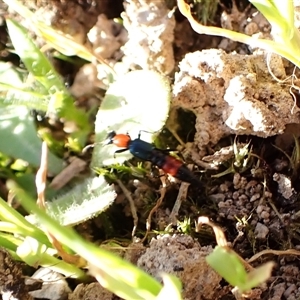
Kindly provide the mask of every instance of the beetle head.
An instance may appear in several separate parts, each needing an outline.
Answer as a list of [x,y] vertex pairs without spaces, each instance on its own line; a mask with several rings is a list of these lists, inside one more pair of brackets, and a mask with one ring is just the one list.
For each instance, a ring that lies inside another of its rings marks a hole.
[[104,145],[108,145],[113,143],[114,137],[116,136],[116,132],[114,131],[110,131],[112,132],[109,132],[106,138],[103,143]]

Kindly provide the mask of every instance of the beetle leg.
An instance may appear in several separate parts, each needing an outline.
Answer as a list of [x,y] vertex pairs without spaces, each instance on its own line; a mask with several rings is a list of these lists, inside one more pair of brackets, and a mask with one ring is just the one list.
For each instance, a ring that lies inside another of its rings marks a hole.
[[144,130],[139,130],[138,139],[140,139],[141,135],[142,132],[149,133],[149,134],[153,134],[156,132],[152,132]]
[[163,149],[155,148],[155,150],[157,150],[165,154],[169,154],[171,152],[180,152],[176,149]]
[[126,148],[122,149],[120,149],[115,151],[114,154],[114,158],[116,158],[116,153],[121,153],[129,150]]

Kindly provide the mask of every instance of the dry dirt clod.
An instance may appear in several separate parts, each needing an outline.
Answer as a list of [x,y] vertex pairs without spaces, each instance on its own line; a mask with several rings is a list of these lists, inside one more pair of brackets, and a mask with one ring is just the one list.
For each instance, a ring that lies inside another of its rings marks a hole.
[[91,29],[88,33],[87,36],[92,45],[93,51],[94,54],[99,55],[104,59],[111,58],[120,47],[125,43],[126,39],[126,33],[120,24],[118,24],[112,20],[107,19],[107,17],[103,14],[98,16],[97,23]]
[[278,184],[278,191],[285,199],[289,199],[294,195],[296,195],[296,191],[293,189],[291,179],[290,179],[286,176],[284,174],[274,173],[273,178],[273,180],[277,182]]
[[[252,55],[226,54],[223,50],[210,49],[187,54],[179,65],[180,71],[175,75],[173,106],[193,111],[196,115],[196,129],[195,142],[202,151],[206,145],[214,145],[222,138],[230,134],[251,135],[262,137],[267,137],[282,133],[288,123],[300,123],[300,109],[294,106],[294,100],[290,94],[288,85],[282,85],[270,75],[267,66],[267,55],[262,54]],[[276,59],[277,66],[272,66],[272,70],[277,69],[278,74],[285,75],[285,70],[281,59]]]
[[172,235],[174,236],[168,235],[163,235],[151,240],[150,246],[142,256],[138,260],[137,265],[161,281],[160,273],[164,272],[177,275],[184,284],[182,295],[184,299],[188,300],[197,299],[216,299],[214,295],[219,287],[219,283],[221,278],[206,262],[206,256],[213,251],[213,247],[201,247],[192,237],[185,235]]
[[256,227],[254,231],[255,235],[256,238],[259,239],[266,239],[267,235],[268,235],[269,231],[268,227],[263,224],[258,222],[256,225]]
[[[251,7],[250,4],[244,11],[240,11],[237,5],[238,3],[234,0],[233,0],[232,5],[231,12],[229,13],[225,10],[222,12],[220,22],[221,20],[221,27],[230,30],[238,32],[244,32],[249,21],[247,16]],[[227,38],[223,38],[219,44],[217,48],[222,49],[229,51],[234,51],[237,47],[237,42],[234,41]],[[257,28],[257,24],[254,23],[254,27],[256,25]],[[258,30],[254,30],[255,32]]]
[[87,285],[83,284],[79,284],[76,288],[72,294],[70,294],[68,300],[80,300],[84,299],[103,300],[110,300],[114,299],[114,295],[110,292],[102,287],[100,284],[95,282]]
[[38,290],[30,292],[30,293],[34,298],[54,300],[64,300],[68,299],[68,295],[71,291],[65,279],[62,275],[47,268],[39,268],[34,274],[31,278],[26,280],[28,283],[34,280],[39,280],[43,281],[42,288]]
[[28,288],[25,284],[24,277],[22,272],[21,265],[13,261],[9,253],[2,249],[0,251],[0,290],[3,300],[29,300],[33,299],[28,292]]
[[85,65],[81,68],[80,69],[76,75],[74,82],[71,88],[70,89],[73,95],[78,98],[86,95],[90,95],[96,92],[96,88],[103,88],[104,84],[96,77],[98,76],[97,72],[97,68],[94,64],[90,63]]
[[137,66],[140,68],[154,70],[164,74],[169,74],[174,68],[173,42],[174,38],[175,19],[171,12],[167,8],[164,0],[158,0],[154,1],[146,0],[136,0],[132,1],[125,1],[124,4],[125,12],[121,14],[124,22],[124,26],[128,31],[128,42],[124,45],[123,50],[125,56],[123,61],[126,65],[134,67]]

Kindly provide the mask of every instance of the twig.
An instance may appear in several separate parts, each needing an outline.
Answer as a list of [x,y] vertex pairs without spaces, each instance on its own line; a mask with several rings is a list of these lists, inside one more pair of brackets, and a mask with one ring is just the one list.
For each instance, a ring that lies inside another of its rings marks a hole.
[[37,190],[37,202],[38,206],[44,210],[46,209],[45,202],[45,197],[46,181],[47,175],[48,161],[47,156],[48,158],[48,148],[46,142],[42,142],[41,157],[41,161],[39,170],[37,172],[35,182]]
[[[47,176],[48,158],[47,160],[48,152],[48,148],[46,142],[43,142],[42,145],[41,162],[40,167],[36,175],[35,181],[37,190],[37,204],[41,209],[46,210],[45,198],[46,180]],[[62,258],[65,262],[71,263],[80,267],[86,266],[86,261],[82,258],[77,255],[67,254],[69,253],[65,252],[61,244],[55,237],[52,233],[46,230],[45,232],[47,235],[49,240]]]
[[171,213],[168,221],[174,225],[178,224],[177,223],[177,218],[179,211],[180,208],[183,201],[184,200],[186,199],[187,195],[188,188],[190,184],[185,182],[182,182],[180,186],[179,192]]
[[[184,200],[185,200],[187,196],[188,188],[190,184],[185,182],[182,182],[179,190],[178,195],[176,200],[169,218],[169,222],[176,226],[177,222],[177,218],[179,211],[180,208],[183,201]],[[188,169],[192,169],[192,165],[188,165]]]
[[134,237],[137,228],[138,222],[138,217],[136,209],[133,198],[132,199],[131,194],[121,181],[118,178],[116,181],[120,187],[128,201],[129,201],[131,211],[133,219],[134,225],[132,232],[132,237]]
[[[166,192],[166,180],[165,176],[161,176],[160,178],[162,183],[162,186],[160,190],[160,197],[157,201],[156,204],[151,210],[146,221],[146,230],[147,230],[145,235],[141,242],[143,243],[147,237],[151,229],[151,221],[153,213],[158,209],[162,202],[165,196]],[[163,171],[160,170],[160,175],[164,175]]]
[[57,175],[55,177],[49,186],[50,187],[56,190],[60,189],[64,186],[72,179],[85,169],[87,163],[81,159],[80,159],[76,157],[72,157],[70,160],[70,164],[65,168]]
[[261,256],[268,254],[277,255],[277,256],[284,255],[291,255],[300,256],[300,251],[296,250],[296,249],[278,250],[267,249],[262,251],[261,251],[252,256],[248,261],[248,263],[250,263],[254,261],[260,257]]

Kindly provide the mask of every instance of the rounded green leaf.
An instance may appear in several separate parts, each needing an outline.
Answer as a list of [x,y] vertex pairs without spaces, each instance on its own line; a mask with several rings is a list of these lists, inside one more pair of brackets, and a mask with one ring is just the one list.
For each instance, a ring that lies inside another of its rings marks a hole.
[[206,260],[211,267],[219,274],[229,283],[233,286],[238,286],[236,287],[244,286],[247,280],[247,274],[245,269],[237,254],[232,250],[221,246],[217,246],[211,254],[206,257]]
[[275,263],[271,261],[268,262],[262,265],[248,273],[247,278],[247,282],[243,288],[244,289],[240,288],[241,292],[247,291],[251,289],[252,288],[256,287],[263,283],[268,279],[270,278],[272,272],[273,266],[274,268]]
[[[35,125],[28,109],[23,106],[12,106],[0,106],[0,151],[6,155],[17,159],[21,159],[36,167],[40,167],[40,162],[42,141],[37,136]],[[49,152],[48,159],[48,165],[49,171],[53,174],[57,174],[63,169],[63,161]]]

